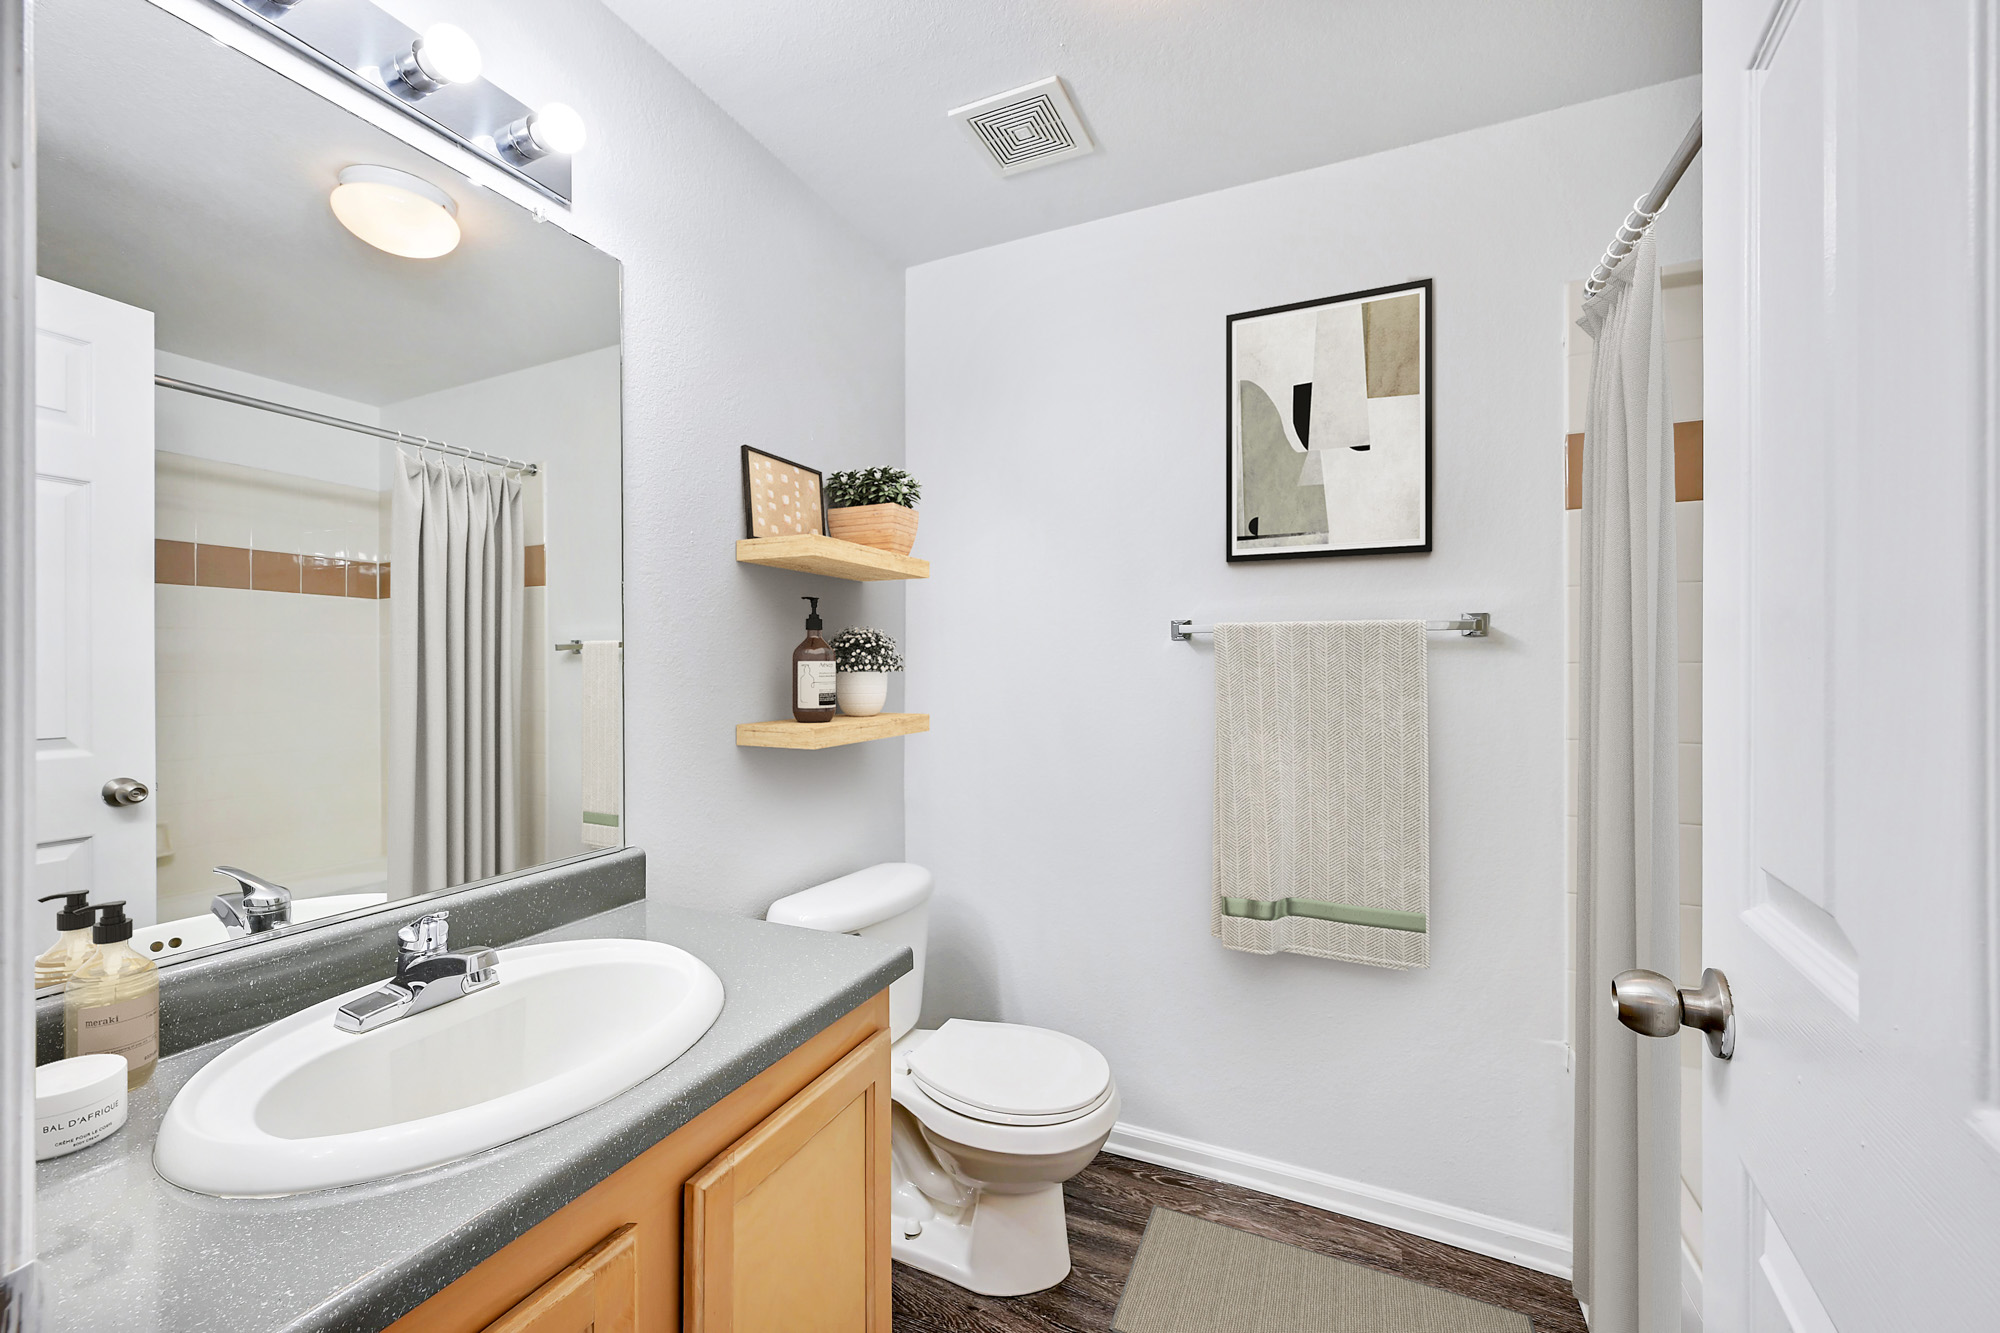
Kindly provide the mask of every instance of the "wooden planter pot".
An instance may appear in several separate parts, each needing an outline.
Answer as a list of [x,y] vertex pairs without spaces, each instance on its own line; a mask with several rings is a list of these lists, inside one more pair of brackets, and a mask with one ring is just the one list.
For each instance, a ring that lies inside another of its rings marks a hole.
[[912,548],[918,525],[918,511],[896,504],[877,504],[862,506],[833,508],[828,511],[828,535],[834,538],[907,556]]

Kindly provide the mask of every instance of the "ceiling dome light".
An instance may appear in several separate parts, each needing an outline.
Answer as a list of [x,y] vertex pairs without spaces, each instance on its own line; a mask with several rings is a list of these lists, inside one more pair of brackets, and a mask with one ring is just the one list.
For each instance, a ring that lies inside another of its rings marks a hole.
[[523,161],[534,161],[552,153],[570,155],[580,151],[586,140],[585,124],[579,114],[566,103],[552,102],[508,125],[495,136],[497,148]]
[[415,175],[382,166],[360,165],[342,169],[330,199],[332,211],[341,224],[356,237],[385,252],[406,258],[425,259],[446,255],[458,245],[461,232],[455,218],[456,206],[448,194]]
[[453,25],[440,23],[432,26],[414,41],[410,49],[395,60],[388,71],[387,86],[412,97],[421,98],[449,84],[468,83],[478,78],[482,68],[481,55],[475,42],[465,31]]

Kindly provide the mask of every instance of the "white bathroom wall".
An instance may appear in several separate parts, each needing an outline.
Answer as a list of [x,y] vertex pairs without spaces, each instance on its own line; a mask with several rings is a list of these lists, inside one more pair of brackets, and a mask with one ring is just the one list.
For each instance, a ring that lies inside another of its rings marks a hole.
[[[1025,1021],[1074,1032],[1107,1053],[1126,1100],[1116,1148],[1176,1160],[1559,1271],[1568,1265],[1571,1092],[1565,1045],[1563,469],[1551,442],[1565,425],[1563,283],[1589,266],[1699,109],[1699,83],[1688,80],[942,260],[908,274],[908,466],[925,481],[924,543],[937,577],[910,590],[910,700],[936,728],[908,751],[909,854],[938,875],[926,1022],[956,1015]],[[1429,617],[1492,611],[1492,639],[1433,636],[1431,666],[1432,967],[1411,973],[1225,951],[1208,935],[1213,667],[1210,648],[1169,642],[1167,620]],[[1423,277],[1435,279],[1435,552],[1233,565],[1223,561],[1226,314]],[[1700,181],[1690,178],[1658,230],[1669,261],[1697,255]]]
[[545,762],[539,780],[538,861],[581,855],[581,663],[578,654],[556,652],[554,642],[621,638],[620,353],[614,346],[383,407],[384,424],[503,456],[537,462],[540,472],[523,490],[529,511],[527,543],[546,548],[545,584],[526,590],[524,692],[529,712],[528,735],[546,741]]
[[627,839],[648,850],[650,895],[732,912],[757,913],[782,893],[903,853],[902,778],[905,740],[808,753],[736,748],[733,724],[785,716],[790,652],[803,634],[803,593],[823,594],[830,629],[863,622],[903,637],[902,585],[855,584],[736,564],[732,544],[742,533],[739,446],[749,444],[826,469],[903,462],[903,276],[658,54],[594,0],[551,7],[537,0],[389,0],[384,6],[414,28],[444,20],[462,25],[479,40],[488,77],[531,105],[558,99],[576,106],[588,124],[589,145],[575,163],[575,210],[560,222],[623,262]]

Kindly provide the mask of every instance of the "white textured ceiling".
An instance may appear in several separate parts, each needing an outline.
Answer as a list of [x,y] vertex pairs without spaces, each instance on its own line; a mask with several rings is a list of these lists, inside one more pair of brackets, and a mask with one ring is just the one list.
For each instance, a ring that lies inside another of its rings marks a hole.
[[[47,277],[155,312],[156,342],[167,350],[368,403],[393,402],[618,343],[620,266],[602,253],[184,23],[145,0],[40,0],[36,7],[39,269]],[[437,260],[407,260],[376,251],[343,230],[327,203],[340,168],[358,163],[386,164],[425,177],[454,197],[463,234],[459,248]]]
[[[1346,159],[1698,73],[1700,0],[815,0],[606,0],[620,15],[856,227],[901,262],[914,263],[1191,195]],[[1051,74],[1064,76],[1101,151],[1003,181],[946,111]]]

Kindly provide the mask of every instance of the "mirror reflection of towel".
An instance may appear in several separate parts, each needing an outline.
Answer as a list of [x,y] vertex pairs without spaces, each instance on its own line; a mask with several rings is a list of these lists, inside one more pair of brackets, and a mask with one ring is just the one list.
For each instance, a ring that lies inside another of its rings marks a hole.
[[622,845],[621,816],[622,737],[622,648],[618,641],[585,641],[581,650],[583,678],[581,794],[582,798],[582,842],[588,848],[615,848]]

